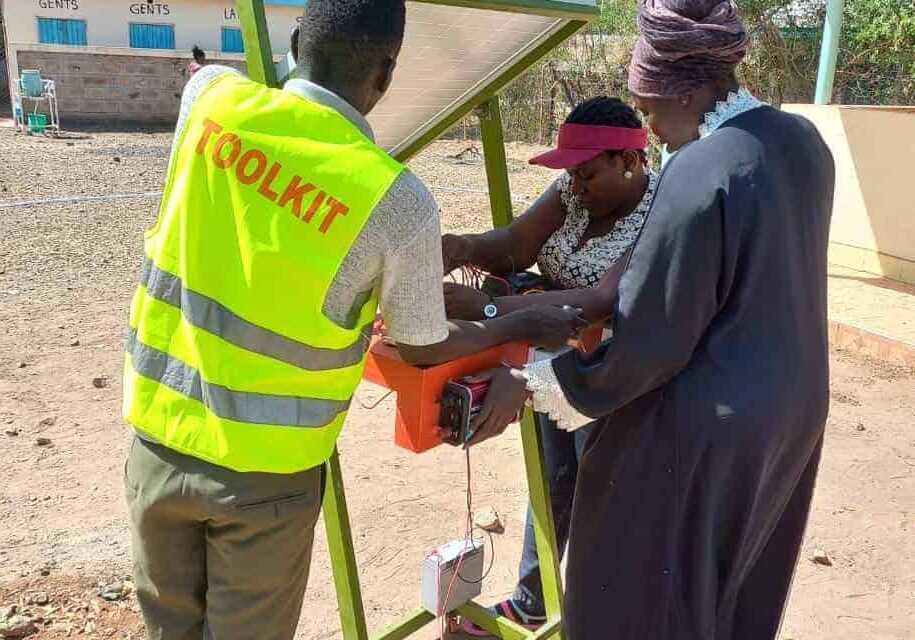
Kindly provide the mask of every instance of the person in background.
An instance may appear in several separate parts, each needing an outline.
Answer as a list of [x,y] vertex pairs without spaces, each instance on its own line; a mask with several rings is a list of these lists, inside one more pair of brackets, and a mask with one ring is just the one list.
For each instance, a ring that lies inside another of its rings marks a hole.
[[572,430],[598,420],[581,461],[572,518],[563,627],[568,640],[593,640],[597,638],[772,640],[778,633],[801,544],[815,484],[829,402],[826,296],[827,246],[835,183],[834,162],[827,146],[811,122],[763,104],[737,82],[735,68],[744,57],[750,40],[732,0],[639,0],[640,36],[630,65],[629,85],[635,104],[654,133],[675,153],[664,170],[648,219],[621,280],[611,339],[588,356],[572,351],[519,370],[498,369],[474,430],[476,443],[502,431],[529,396],[536,409],[546,405],[561,428]]
[[192,76],[198,72],[206,63],[206,57],[205,53],[197,44],[192,49],[192,60],[188,65],[188,75]]
[[145,258],[130,313],[124,376],[123,416],[134,432],[124,473],[138,600],[151,640],[187,640],[193,638],[284,640],[294,637],[308,577],[314,530],[322,503],[325,463],[332,454],[364,366],[378,305],[405,362],[432,365],[508,341],[529,340],[557,347],[574,335],[580,325],[577,313],[541,304],[488,324],[445,321],[438,209],[424,184],[375,144],[366,117],[389,88],[402,44],[406,11],[404,0],[310,0],[301,26],[300,73],[280,91],[252,81],[230,69],[209,64],[193,75],[185,90],[158,220],[144,238]]
[[[539,270],[562,289],[535,295],[497,297],[493,299],[476,289],[449,283],[444,286],[447,317],[474,320],[495,317],[544,301],[581,308],[586,319],[599,322],[610,315],[622,267],[644,223],[658,180],[646,165],[647,132],[633,109],[617,98],[597,97],[582,102],[570,113],[560,130],[557,148],[531,159],[530,163],[565,171],[526,212],[509,226],[479,234],[443,236],[442,249],[446,272],[467,264],[495,273],[523,270],[537,263]],[[579,460],[591,428],[585,427],[573,433],[559,430],[546,413],[534,414],[541,431],[559,552],[563,553],[567,541]],[[494,606],[493,611],[533,630],[544,624],[546,618],[533,523],[528,512],[517,587],[512,597]],[[461,625],[467,634],[484,636],[489,634],[466,619]]]

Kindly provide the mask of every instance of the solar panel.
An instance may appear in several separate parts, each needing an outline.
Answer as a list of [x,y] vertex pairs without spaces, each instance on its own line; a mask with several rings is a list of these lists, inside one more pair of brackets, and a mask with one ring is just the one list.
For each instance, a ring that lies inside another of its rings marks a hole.
[[[389,92],[369,117],[379,144],[401,160],[407,159],[471,110],[488,99],[600,13],[596,0],[413,0],[408,3],[405,39],[394,80]],[[238,13],[245,36],[248,70],[252,78],[271,84],[275,82],[272,65],[268,64],[271,54],[264,10],[264,0],[238,0]],[[282,4],[300,4],[304,0],[283,0]]]
[[546,46],[552,37],[561,40],[581,25],[574,20],[596,9],[595,0],[582,0],[578,2],[514,2],[462,3],[503,7],[512,11],[446,5],[429,2],[409,2],[405,40],[391,89],[369,117],[380,146],[399,155],[443,121],[475,105],[486,89],[505,80],[502,76],[520,64],[523,70],[525,57],[539,58],[535,50]]

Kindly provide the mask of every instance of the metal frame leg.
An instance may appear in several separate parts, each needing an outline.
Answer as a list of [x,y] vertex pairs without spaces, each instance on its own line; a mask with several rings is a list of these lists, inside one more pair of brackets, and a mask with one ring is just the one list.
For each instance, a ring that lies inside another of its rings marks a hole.
[[336,448],[325,466],[325,487],[323,505],[326,532],[334,579],[344,640],[369,640],[353,543],[338,452]]
[[502,120],[498,95],[494,95],[476,109],[480,123],[485,165],[493,224],[496,228],[509,225],[513,218],[512,207],[504,143]]
[[278,83],[272,53],[263,0],[237,0],[237,12],[243,38],[248,77],[253,80],[263,83],[270,87],[276,87]]

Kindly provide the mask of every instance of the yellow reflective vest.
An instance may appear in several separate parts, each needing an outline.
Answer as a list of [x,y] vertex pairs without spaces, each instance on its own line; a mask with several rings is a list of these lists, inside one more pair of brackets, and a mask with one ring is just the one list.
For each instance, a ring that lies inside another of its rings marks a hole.
[[322,313],[325,297],[340,266],[374,208],[404,168],[338,112],[295,95],[266,87],[230,73],[212,82],[197,99],[176,142],[156,226],[145,235],[145,256],[140,283],[131,306],[124,378],[124,417],[135,429],[171,449],[238,471],[293,473],[319,465],[330,457],[354,391],[361,377],[377,303],[377,292],[364,304],[353,327],[340,327]]

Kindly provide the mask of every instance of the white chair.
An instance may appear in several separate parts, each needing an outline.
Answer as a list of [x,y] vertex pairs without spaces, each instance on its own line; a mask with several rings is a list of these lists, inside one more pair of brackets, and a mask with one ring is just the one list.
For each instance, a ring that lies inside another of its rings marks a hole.
[[56,92],[56,86],[53,80],[42,78],[40,70],[22,70],[17,85],[18,91],[15,91],[12,98],[17,129],[30,131],[28,119],[29,112],[27,106],[33,107],[31,113],[38,113],[39,106],[45,101],[48,106],[49,121],[45,130],[56,136],[60,131],[59,113]]

